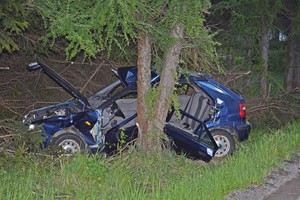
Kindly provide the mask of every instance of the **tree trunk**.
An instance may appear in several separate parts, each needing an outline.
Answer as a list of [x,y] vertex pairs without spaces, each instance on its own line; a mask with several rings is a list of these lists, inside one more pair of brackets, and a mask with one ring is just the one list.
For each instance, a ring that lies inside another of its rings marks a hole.
[[298,39],[295,34],[289,41],[288,46],[288,71],[285,78],[285,87],[286,91],[290,92],[293,91],[299,91],[300,87],[300,40],[299,36]]
[[[163,146],[161,142],[162,137],[160,137],[163,132],[168,111],[168,106],[171,102],[167,100],[171,98],[172,94],[175,83],[176,71],[182,46],[179,39],[183,38],[183,33],[184,29],[182,25],[175,30],[170,33],[170,37],[177,39],[176,43],[167,51],[164,64],[162,73],[160,79],[160,84],[159,86],[160,94],[158,98],[155,102],[155,108],[148,108],[146,104],[145,99],[146,94],[150,91],[151,83],[150,85],[151,73],[150,67],[151,61],[151,49],[149,36],[144,33],[140,32],[138,36],[138,121],[137,121],[139,128],[139,144],[142,151],[145,155],[150,156],[154,152],[159,152]],[[155,119],[149,118],[147,113],[151,109],[154,113]]]
[[[151,48],[149,36],[142,32],[139,32],[138,39],[138,108],[139,142],[142,152],[147,156],[152,156],[155,152],[158,153],[162,151],[162,144],[163,132],[168,111],[168,106],[172,102],[170,101],[175,83],[176,69],[178,65],[180,53],[182,48],[181,39],[183,38],[184,30],[184,25],[177,25],[170,33],[170,37],[175,40],[175,44],[168,49],[166,53],[162,72],[160,76],[160,81],[158,89],[159,91],[159,96],[154,102],[154,108],[148,108],[146,104],[145,98],[148,92],[151,88],[151,71],[150,67],[151,61]],[[150,118],[148,114],[149,110],[152,112],[151,116],[155,116],[157,118]]]
[[183,37],[184,30],[184,26],[182,25],[181,25],[177,27],[177,29],[172,31],[170,35],[174,38],[178,40],[177,41],[168,51],[166,55],[162,73],[159,87],[160,91],[160,94],[156,102],[155,111],[157,117],[155,120],[155,127],[159,130],[157,131],[163,132],[163,128],[164,128],[168,111],[168,106],[171,102],[167,100],[170,100],[172,95],[174,86],[175,84],[176,70],[178,65],[180,53],[182,48],[182,45],[180,41]]
[[261,53],[263,66],[262,71],[260,75],[260,92],[261,96],[266,97],[267,95],[267,80],[268,70],[269,52],[269,38],[271,33],[271,29],[266,27],[262,29],[261,36]]
[[288,9],[294,18],[291,19],[290,29],[289,32],[290,38],[288,42],[288,56],[287,54],[288,62],[288,69],[287,73],[285,77],[285,90],[289,92],[294,91],[299,91],[300,87],[300,35],[298,30],[297,32],[297,27],[299,26],[299,22],[298,21],[295,17],[300,15],[299,10],[300,5],[296,0],[286,1]]
[[145,33],[140,31],[138,34],[138,59],[137,63],[138,73],[137,88],[138,92],[137,103],[138,114],[137,118],[137,122],[139,134],[138,143],[140,147],[143,152],[147,152],[147,149],[152,147],[151,137],[148,136],[149,130],[151,130],[152,125],[149,121],[147,113],[147,106],[145,100],[146,94],[150,91],[151,87],[151,49],[150,36]]

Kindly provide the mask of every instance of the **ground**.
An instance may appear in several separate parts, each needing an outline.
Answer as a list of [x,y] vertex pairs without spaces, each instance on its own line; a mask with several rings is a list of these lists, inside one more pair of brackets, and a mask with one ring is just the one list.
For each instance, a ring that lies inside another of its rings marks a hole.
[[267,177],[262,185],[252,185],[244,190],[240,190],[234,191],[225,197],[226,200],[274,200],[300,200],[300,152],[296,152],[293,159],[284,161],[284,167],[276,169],[271,175]]

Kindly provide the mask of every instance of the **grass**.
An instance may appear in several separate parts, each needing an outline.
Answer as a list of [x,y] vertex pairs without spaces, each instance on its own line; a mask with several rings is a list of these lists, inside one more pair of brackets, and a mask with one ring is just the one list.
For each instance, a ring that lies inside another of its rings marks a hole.
[[81,155],[71,158],[42,158],[33,154],[12,156],[4,155],[0,157],[0,199],[118,199],[122,200],[133,199],[221,199],[232,190],[244,188],[252,184],[262,183],[264,177],[270,174],[274,168],[280,166],[282,160],[290,158],[293,152],[300,150],[300,122],[295,122],[282,130],[273,132],[257,130],[252,131],[250,140],[241,144],[235,154],[229,158],[220,162],[214,161],[208,164],[198,161],[193,161],[182,156],[178,156],[171,152],[162,157],[145,158],[135,152],[111,159],[104,159],[99,155],[89,156]]

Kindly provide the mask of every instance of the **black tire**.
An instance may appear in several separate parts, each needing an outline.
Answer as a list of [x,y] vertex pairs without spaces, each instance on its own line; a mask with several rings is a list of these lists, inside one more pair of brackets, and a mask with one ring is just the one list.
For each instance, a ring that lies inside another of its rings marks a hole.
[[220,130],[212,130],[211,133],[219,148],[215,155],[216,158],[223,158],[233,153],[235,149],[235,142],[233,136],[228,132],[224,130],[218,129]]
[[68,156],[73,155],[77,153],[83,152],[85,149],[86,145],[82,138],[79,136],[73,133],[63,133],[53,138],[50,143],[50,147],[52,148],[59,149],[63,151],[62,153]]

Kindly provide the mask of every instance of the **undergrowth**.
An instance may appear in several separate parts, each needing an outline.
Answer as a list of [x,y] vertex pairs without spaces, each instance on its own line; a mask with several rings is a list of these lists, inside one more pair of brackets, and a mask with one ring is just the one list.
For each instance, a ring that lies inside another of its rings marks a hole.
[[244,188],[251,184],[258,184],[276,167],[281,166],[281,160],[291,158],[293,152],[298,151],[300,147],[300,122],[295,122],[284,129],[274,132],[256,130],[252,132],[249,140],[241,144],[234,155],[222,161],[213,161],[208,164],[201,161],[195,161],[171,152],[167,153],[163,156],[144,157],[137,152],[126,153],[112,158],[103,158],[101,154],[89,155],[83,154],[71,158],[50,156],[46,154],[29,153],[25,154],[2,154],[0,158],[0,199],[123,199],[221,199],[232,190]]

